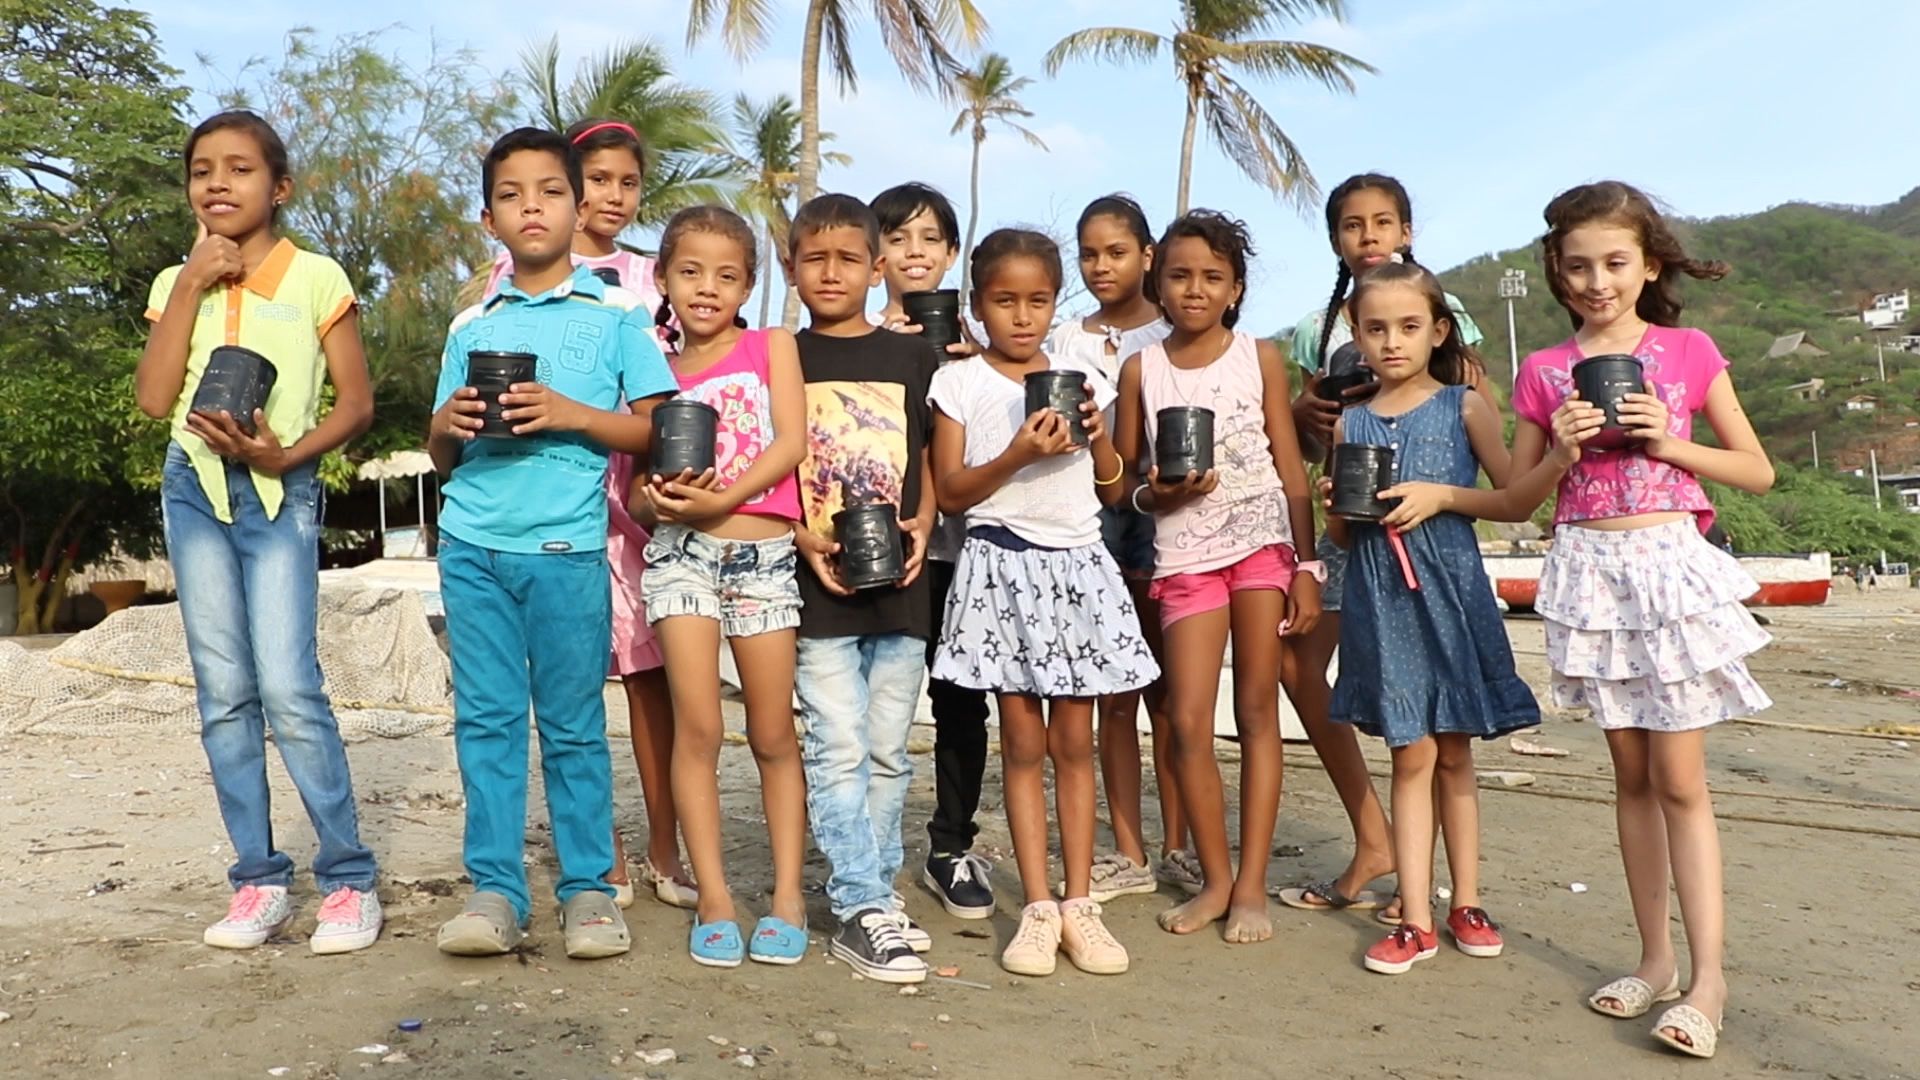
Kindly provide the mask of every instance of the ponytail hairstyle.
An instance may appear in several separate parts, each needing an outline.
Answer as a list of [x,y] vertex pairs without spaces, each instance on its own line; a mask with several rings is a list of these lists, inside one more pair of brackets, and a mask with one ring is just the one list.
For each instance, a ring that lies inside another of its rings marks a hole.
[[[1237,325],[1246,297],[1246,285],[1250,262],[1256,254],[1248,228],[1244,222],[1214,210],[1195,209],[1171,222],[1155,247],[1160,252],[1165,252],[1174,241],[1185,238],[1197,238],[1205,241],[1214,254],[1228,261],[1234,273],[1235,282],[1242,286],[1240,296],[1222,314],[1221,325],[1230,331]],[[1144,284],[1144,295],[1165,313],[1159,280],[1166,264],[1164,259],[1156,258],[1155,268]]]
[[972,298],[978,317],[978,307],[987,284],[1001,264],[1015,258],[1031,258],[1040,262],[1057,294],[1064,286],[1064,269],[1058,244],[1050,237],[1036,230],[1021,228],[1000,228],[989,234],[975,248],[970,257],[970,274],[973,285]]
[[1076,241],[1091,220],[1101,217],[1113,217],[1125,224],[1128,230],[1143,250],[1154,247],[1154,240],[1149,221],[1138,202],[1128,194],[1114,193],[1096,199],[1087,205],[1078,219],[1075,230]]
[[644,178],[647,168],[647,158],[645,144],[634,127],[627,122],[605,117],[594,117],[581,120],[568,127],[564,134],[576,159],[582,161],[591,154],[606,149],[625,149],[634,155]]
[[1542,239],[1543,266],[1553,295],[1568,313],[1576,332],[1583,324],[1563,282],[1561,247],[1570,231],[1597,223],[1633,230],[1646,260],[1659,264],[1659,273],[1642,291],[1636,303],[1636,314],[1649,324],[1677,328],[1683,304],[1678,292],[1678,277],[1682,274],[1698,279],[1719,281],[1730,272],[1727,262],[1692,259],[1651,198],[1638,189],[1619,181],[1605,181],[1572,188],[1553,198],[1543,214],[1549,230]]
[[[671,218],[662,234],[656,263],[661,274],[665,274],[680,240],[689,233],[699,232],[732,240],[740,246],[750,291],[758,276],[758,239],[745,219],[732,210],[716,205],[700,205],[681,210]],[[670,345],[678,342],[680,334],[671,324],[673,315],[670,302],[664,296],[654,318],[656,325],[665,328],[664,335]],[[734,326],[744,329],[749,325],[743,316],[736,312]]]
[[[1330,243],[1338,254],[1340,225],[1346,200],[1356,193],[1367,190],[1383,191],[1392,198],[1403,223],[1410,228],[1413,222],[1409,195],[1402,184],[1393,177],[1378,173],[1365,173],[1350,176],[1333,190],[1325,203],[1325,218]],[[1337,256],[1337,274],[1335,286],[1323,314],[1321,334],[1318,347],[1321,364],[1325,364],[1327,347],[1337,317],[1347,300],[1354,276],[1345,259]],[[1412,246],[1408,244],[1399,249],[1398,254],[1409,263],[1413,261]]]
[[1397,257],[1361,274],[1346,306],[1358,334],[1358,309],[1363,296],[1371,290],[1391,285],[1408,285],[1418,290],[1428,302],[1430,317],[1437,323],[1444,321],[1448,328],[1444,340],[1434,348],[1430,358],[1429,371],[1440,383],[1447,385],[1473,384],[1484,369],[1484,364],[1476,351],[1464,341],[1458,316],[1453,312],[1440,282],[1432,272],[1409,259]]

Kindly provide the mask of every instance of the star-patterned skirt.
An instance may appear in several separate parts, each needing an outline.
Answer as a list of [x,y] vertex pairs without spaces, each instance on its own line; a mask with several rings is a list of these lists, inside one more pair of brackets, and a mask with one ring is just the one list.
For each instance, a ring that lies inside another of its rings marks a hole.
[[969,534],[958,559],[931,676],[970,689],[1053,698],[1099,696],[1141,689],[1157,679],[1161,672],[1143,637],[1131,597],[1114,560],[1100,541],[1073,549],[1049,549],[1026,544],[998,529]]

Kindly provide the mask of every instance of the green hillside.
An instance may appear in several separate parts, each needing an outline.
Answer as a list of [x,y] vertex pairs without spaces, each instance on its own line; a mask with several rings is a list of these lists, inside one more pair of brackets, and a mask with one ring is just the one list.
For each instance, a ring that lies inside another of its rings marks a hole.
[[[1720,489],[1713,493],[1737,545],[1744,550],[1830,550],[1840,555],[1920,558],[1920,517],[1896,511],[1898,499],[1889,488],[1884,512],[1874,513],[1870,486],[1850,473],[1867,467],[1868,449],[1876,449],[1882,473],[1920,472],[1920,355],[1885,349],[1886,381],[1881,381],[1873,336],[1862,323],[1842,321],[1830,312],[1858,308],[1874,294],[1910,289],[1920,302],[1920,193],[1920,188],[1881,208],[1787,204],[1760,213],[1684,223],[1686,244],[1693,255],[1730,262],[1733,271],[1722,283],[1687,282],[1685,322],[1708,330],[1732,364],[1733,377],[1760,436],[1781,469],[1776,490],[1760,500]],[[1572,326],[1542,277],[1537,244],[1472,260],[1440,275],[1447,288],[1461,297],[1487,335],[1482,347],[1497,384],[1510,387],[1508,320],[1496,284],[1509,267],[1527,270],[1530,296],[1514,305],[1520,356],[1567,338]],[[1766,359],[1776,338],[1801,331],[1825,356]],[[1825,398],[1805,402],[1786,388],[1816,378],[1825,380]],[[1845,411],[1845,400],[1867,394],[1878,399],[1873,412]],[[1886,334],[1891,344],[1903,333],[1920,332],[1920,317]],[[1812,468],[1816,431],[1820,469]]]

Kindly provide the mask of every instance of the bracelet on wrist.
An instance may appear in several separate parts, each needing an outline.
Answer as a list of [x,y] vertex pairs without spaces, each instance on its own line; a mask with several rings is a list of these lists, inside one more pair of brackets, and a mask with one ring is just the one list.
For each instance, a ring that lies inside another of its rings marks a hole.
[[1135,488],[1129,500],[1131,505],[1135,512],[1143,514],[1147,514],[1152,512],[1140,506],[1140,495],[1149,490],[1149,485],[1145,484],[1141,484]]
[[1124,459],[1117,459],[1117,467],[1112,477],[1102,480],[1097,475],[1097,460],[1095,464],[1095,470],[1094,483],[1098,486],[1110,486],[1119,482],[1125,474],[1126,468]]

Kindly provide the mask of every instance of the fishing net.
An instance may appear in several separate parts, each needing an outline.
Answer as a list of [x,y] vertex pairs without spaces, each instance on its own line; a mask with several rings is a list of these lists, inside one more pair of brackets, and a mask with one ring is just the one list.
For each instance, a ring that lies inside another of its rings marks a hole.
[[[0,639],[0,735],[34,733],[108,737],[135,732],[196,735],[201,727],[178,604],[128,608],[50,650],[30,650]],[[406,589],[322,588],[319,604],[319,653],[326,687],[343,735],[350,740],[451,732],[452,717],[449,662],[431,630],[420,593]]]

